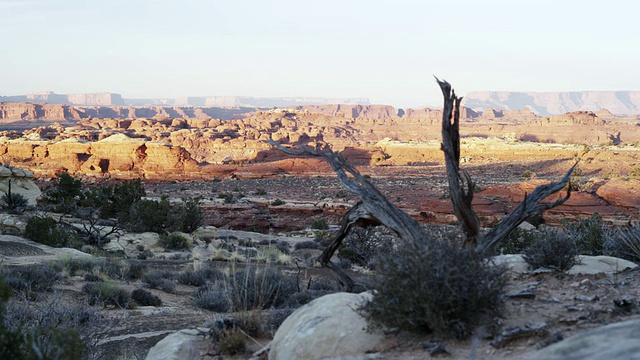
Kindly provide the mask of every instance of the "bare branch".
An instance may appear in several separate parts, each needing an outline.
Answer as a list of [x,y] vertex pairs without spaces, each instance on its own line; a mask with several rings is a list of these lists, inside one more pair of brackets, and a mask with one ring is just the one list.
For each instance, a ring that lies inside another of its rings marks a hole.
[[497,246],[500,240],[509,235],[509,233],[529,217],[542,213],[544,211],[561,205],[570,198],[571,190],[568,186],[566,196],[552,203],[540,204],[544,199],[566,187],[570,180],[573,171],[578,164],[577,161],[560,181],[538,186],[534,190],[530,195],[526,195],[523,201],[511,214],[500,221],[500,223],[486,235],[478,246],[477,251],[490,255],[494,254]]
[[[460,222],[463,231],[466,237],[465,242],[465,246],[476,247],[480,228],[480,223],[478,218],[473,210],[471,205],[474,195],[474,183],[468,173],[463,172],[464,179],[459,169],[460,153],[459,119],[461,98],[456,97],[455,93],[448,82],[440,80],[436,78],[444,97],[444,106],[442,124],[442,143],[441,148],[445,155],[445,160],[450,194],[455,214]],[[464,186],[465,180],[467,188],[465,192]]]

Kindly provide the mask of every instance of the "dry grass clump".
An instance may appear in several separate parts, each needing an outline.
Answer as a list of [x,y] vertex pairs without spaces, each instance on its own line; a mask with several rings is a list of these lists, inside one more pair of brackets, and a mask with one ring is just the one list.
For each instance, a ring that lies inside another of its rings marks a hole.
[[488,260],[478,257],[473,251],[461,247],[458,242],[431,239],[422,243],[413,245],[402,244],[391,252],[381,254],[377,261],[378,275],[375,282],[376,291],[372,300],[361,307],[364,315],[373,327],[381,326],[405,330],[434,332],[437,336],[463,338],[468,337],[476,327],[483,325],[491,326],[502,313],[504,301],[502,295],[507,281],[505,268],[491,264]]

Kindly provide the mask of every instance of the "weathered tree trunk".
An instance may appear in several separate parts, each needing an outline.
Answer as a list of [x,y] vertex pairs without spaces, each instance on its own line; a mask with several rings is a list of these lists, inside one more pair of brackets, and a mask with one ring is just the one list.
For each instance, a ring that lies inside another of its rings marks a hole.
[[[524,200],[513,213],[506,217],[484,237],[480,237],[480,223],[472,207],[474,183],[468,173],[459,171],[460,154],[459,111],[461,98],[456,97],[449,83],[436,79],[443,93],[444,103],[442,130],[443,141],[441,147],[444,153],[450,194],[455,213],[466,236],[465,246],[474,247],[479,256],[492,256],[500,240],[509,234],[512,230],[529,217],[562,204],[570,197],[570,190],[564,198],[549,204],[539,204],[543,199],[561,190],[568,184],[575,164],[559,182],[539,186],[528,196]],[[338,280],[348,292],[354,288],[354,282],[330,260],[353,226],[383,225],[392,230],[408,245],[431,239],[418,222],[392,204],[374,185],[365,178],[352,166],[346,163],[339,153],[333,151],[327,146],[320,148],[286,148],[272,140],[267,142],[291,155],[321,157],[331,165],[345,189],[358,196],[361,200],[349,210],[342,219],[341,226],[330,244],[319,258],[321,264],[333,270]]]

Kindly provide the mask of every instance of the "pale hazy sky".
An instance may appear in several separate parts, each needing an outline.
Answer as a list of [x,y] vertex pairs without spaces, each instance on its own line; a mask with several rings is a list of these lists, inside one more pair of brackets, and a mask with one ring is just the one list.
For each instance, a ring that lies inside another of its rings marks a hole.
[[127,97],[168,97],[220,95],[334,97],[367,97],[371,102],[406,107],[441,104],[441,96],[432,75],[449,80],[461,96],[470,91],[492,90],[535,91],[640,90],[640,0],[562,0],[394,1],[218,0],[0,0],[0,96],[50,90],[60,93],[115,92]]

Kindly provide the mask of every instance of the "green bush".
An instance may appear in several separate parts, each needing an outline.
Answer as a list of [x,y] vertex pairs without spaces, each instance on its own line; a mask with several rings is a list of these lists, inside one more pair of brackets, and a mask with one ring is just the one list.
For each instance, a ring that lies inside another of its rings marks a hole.
[[558,271],[564,271],[568,270],[578,263],[578,253],[574,241],[565,234],[558,231],[544,231],[538,240],[534,242],[526,248],[523,254],[523,258],[531,269],[544,268],[549,268]]
[[114,185],[106,185],[100,188],[103,195],[103,203],[99,205],[101,218],[118,218],[120,221],[125,222],[129,219],[130,211],[132,205],[140,201],[147,194],[142,184],[140,179],[121,181]]
[[184,198],[182,203],[174,205],[174,211],[180,230],[186,233],[191,233],[204,224],[204,216],[200,204],[202,197],[197,197],[195,198]]
[[67,213],[76,208],[81,200],[82,190],[82,181],[79,179],[75,179],[67,173],[63,173],[51,183],[52,187],[44,192],[42,198],[42,202],[45,207],[54,211]]
[[73,234],[62,227],[53,218],[45,216],[34,216],[29,219],[25,228],[24,237],[28,239],[36,242],[54,247],[64,247],[69,246],[76,237]]
[[468,337],[477,326],[490,325],[502,314],[504,301],[502,296],[506,283],[506,272],[505,268],[491,264],[471,250],[463,248],[454,241],[431,239],[414,245],[403,244],[391,252],[381,253],[377,261],[378,275],[374,286],[376,291],[373,299],[361,307],[363,314],[374,328],[381,325],[404,330],[434,332],[437,336],[463,338]]
[[131,206],[129,218],[126,222],[126,225],[129,230],[135,232],[148,232],[165,233],[174,228],[174,220],[171,216],[171,205],[169,202],[167,197],[162,197],[160,201],[150,200],[144,199],[136,203]]
[[161,234],[159,238],[159,243],[163,248],[168,249],[175,250],[180,249],[184,249],[188,248],[190,243],[189,239],[182,235],[178,234],[171,234],[169,235]]
[[515,228],[509,235],[501,240],[498,249],[501,254],[520,254],[527,248],[536,241],[536,232],[529,230],[524,230],[519,228]]
[[285,201],[284,201],[280,199],[276,199],[272,201],[271,201],[270,205],[273,206],[279,206],[285,204]]

